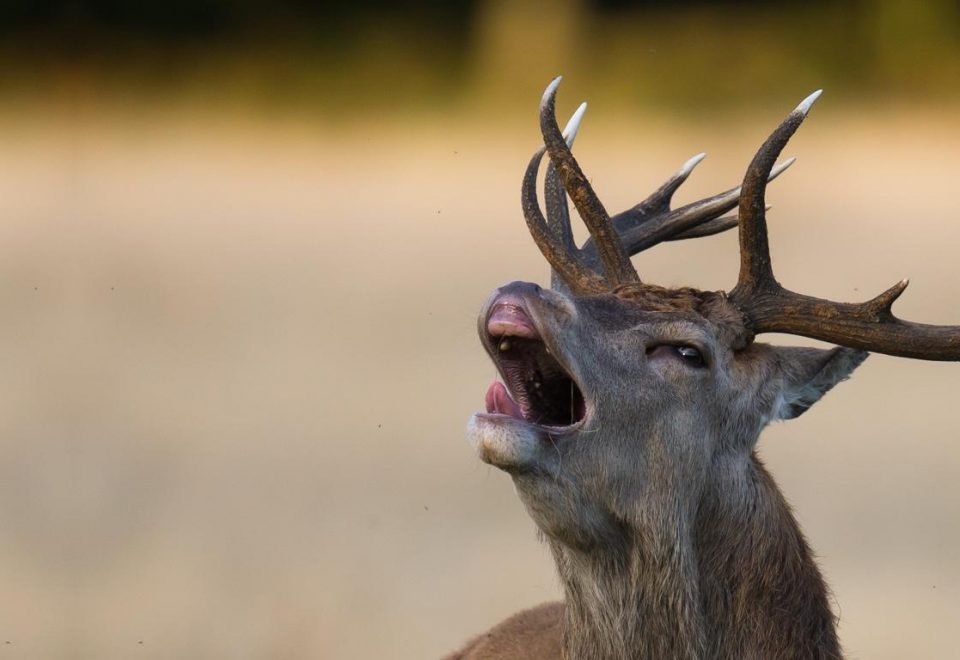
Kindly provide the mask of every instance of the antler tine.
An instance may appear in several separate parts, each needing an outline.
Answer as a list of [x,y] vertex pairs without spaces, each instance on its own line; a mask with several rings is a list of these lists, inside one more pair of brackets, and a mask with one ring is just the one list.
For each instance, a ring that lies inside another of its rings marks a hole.
[[773,275],[770,259],[765,213],[765,190],[771,169],[784,147],[806,117],[810,108],[823,91],[817,90],[802,101],[775,130],[759,149],[747,169],[741,188],[739,212],[741,264],[738,282],[731,294],[744,293],[756,290],[780,287]]
[[[712,235],[737,226],[738,222],[736,217],[723,218],[721,223],[719,216],[736,207],[740,198],[740,186],[670,211],[669,206],[660,208],[659,215],[641,217],[640,221],[619,230],[621,239],[628,255],[635,255],[664,241],[686,239]],[[767,181],[772,181],[795,162],[797,158],[791,158],[779,164],[770,171]],[[588,264],[595,265],[596,255],[592,242],[588,240],[583,247],[582,256]],[[660,190],[672,184],[691,162],[700,162],[694,158],[687,162]],[[644,206],[646,201],[617,216],[623,216]],[[648,200],[658,194],[654,193]]]
[[809,337],[853,348],[910,358],[945,361],[960,361],[960,326],[938,326],[904,321],[894,316],[891,307],[909,283],[903,280],[873,299],[862,303],[839,303],[803,295],[781,288],[744,301],[733,299],[747,317],[754,333],[777,332]]
[[555,96],[562,77],[557,77],[548,86],[542,98],[540,109],[540,124],[547,152],[566,189],[595,242],[606,278],[612,288],[620,285],[639,282],[639,277],[634,269],[606,211],[567,145],[556,122],[555,113]]
[[[612,217],[616,229],[622,233],[633,227],[648,222],[661,215],[671,212],[670,205],[674,194],[681,184],[685,182],[696,166],[707,156],[704,152],[689,159],[663,184],[653,193],[641,202],[626,210]],[[740,185],[713,197],[718,199],[722,197],[730,205],[721,212],[725,212],[735,207],[739,201]],[[773,168],[769,175],[768,182],[773,180],[794,163],[796,159],[791,158]]]
[[[572,230],[565,191],[552,163],[548,163],[545,181],[545,199],[547,224],[550,231],[557,237],[568,252],[579,255],[580,251],[576,245]],[[566,291],[568,288],[561,274],[551,268],[551,288],[558,291]]]
[[708,155],[703,152],[690,158],[668,179],[655,191],[642,201],[630,208],[613,216],[612,220],[618,231],[622,233],[631,227],[649,220],[656,215],[669,212],[672,198],[677,189],[684,183],[699,163]]
[[[708,156],[704,151],[687,160],[671,177],[646,199],[635,207],[644,217],[640,218],[640,222],[658,213],[669,212],[673,196],[678,189],[688,178],[698,164]],[[615,221],[621,218],[628,220],[629,211],[615,216]]]
[[[736,207],[740,202],[742,185],[712,197],[689,204],[671,212],[664,224],[667,238],[662,240],[673,240],[676,236],[693,230],[705,223],[714,221],[722,214]],[[766,180],[769,184],[796,162],[796,158],[792,157],[772,168]],[[709,235],[717,231],[711,231],[700,235]],[[639,249],[646,249],[653,244],[648,244]]]
[[[736,213],[731,215],[715,218],[707,221],[692,228],[671,236],[665,240],[672,241],[684,240],[709,236],[721,233],[738,226],[738,217]],[[771,207],[768,205],[765,210],[769,211]]]
[[602,278],[595,272],[586,266],[574,250],[570,250],[550,228],[540,208],[536,188],[538,171],[546,149],[542,146],[533,156],[525,172],[521,189],[521,204],[528,228],[535,242],[554,271],[575,294],[585,294],[602,292],[607,288]]
[[[552,163],[548,163],[545,181],[545,200],[547,223],[550,228],[571,252],[578,252],[574,239],[570,222],[566,193],[556,169]],[[563,135],[567,144],[571,149],[578,133],[582,119],[587,107],[587,103],[582,103],[571,117],[563,131]]]
[[770,260],[765,218],[764,194],[768,171],[788,140],[803,121],[821,91],[817,91],[806,99],[787,117],[762,146],[751,163],[744,180],[739,212],[741,255],[741,269],[737,285],[727,297],[743,311],[753,333],[778,332],[809,337],[853,348],[918,359],[960,361],[960,326],[936,326],[905,321],[893,316],[892,306],[909,284],[905,279],[864,303],[840,303],[795,293],[782,287],[775,279]]
[[685,240],[710,236],[722,233],[738,226],[738,216],[734,214],[712,219],[690,229],[683,231],[668,238],[665,240],[672,241]]
[[645,200],[645,205],[652,210],[656,208],[667,210],[672,200],[673,195],[676,191],[687,179],[696,167],[707,155],[704,151],[690,158],[656,191]]

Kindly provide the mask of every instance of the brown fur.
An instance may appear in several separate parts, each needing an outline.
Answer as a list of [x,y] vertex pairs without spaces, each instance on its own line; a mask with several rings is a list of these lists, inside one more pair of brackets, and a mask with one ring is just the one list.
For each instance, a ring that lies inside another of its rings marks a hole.
[[444,660],[537,660],[545,658],[561,658],[562,628],[564,609],[563,603],[546,603],[518,613],[497,625],[489,631],[473,639],[457,652],[446,656]]

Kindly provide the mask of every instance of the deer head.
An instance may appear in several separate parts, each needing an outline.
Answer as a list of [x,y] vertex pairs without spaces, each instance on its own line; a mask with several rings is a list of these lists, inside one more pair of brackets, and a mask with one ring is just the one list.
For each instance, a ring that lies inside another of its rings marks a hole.
[[[677,209],[671,209],[671,197],[704,155],[693,157],[645,201],[611,218],[570,151],[585,107],[581,106],[563,132],[554,118],[558,78],[546,89],[539,112],[544,146],[534,154],[522,182],[522,207],[530,232],[553,269],[553,290],[517,281],[495,290],[478,317],[481,341],[504,379],[487,390],[486,411],[470,421],[470,435],[481,459],[511,474],[526,508],[553,548],[569,600],[578,601],[578,617],[584,628],[618,619],[591,648],[598,655],[629,656],[629,620],[644,620],[649,639],[651,622],[664,611],[676,610],[660,623],[672,632],[652,636],[682,646],[661,646],[658,657],[694,655],[719,645],[708,624],[719,616],[705,607],[705,562],[735,562],[737,543],[763,543],[761,536],[794,528],[791,517],[752,453],[761,430],[771,421],[799,416],[858,366],[870,351],[930,360],[960,360],[960,327],[929,326],[896,319],[890,307],[908,284],[904,280],[869,301],[855,304],[830,302],[785,290],[773,276],[768,248],[764,200],[766,184],[793,162],[774,166],[784,146],[803,121],[820,92],[808,96],[773,132],[751,161],[741,186]],[[730,292],[664,288],[641,281],[629,258],[663,241],[706,236],[739,226],[741,267],[738,281]],[[758,334],[776,331],[838,343],[831,349],[778,347],[753,341]],[[568,195],[590,232],[589,241],[577,248],[570,227]],[[819,575],[812,567],[821,619],[815,626],[833,628]],[[545,181],[546,218],[537,199],[537,177],[544,152],[550,156]],[[759,514],[770,509],[753,538],[743,538]],[[739,205],[737,217],[722,216]]]

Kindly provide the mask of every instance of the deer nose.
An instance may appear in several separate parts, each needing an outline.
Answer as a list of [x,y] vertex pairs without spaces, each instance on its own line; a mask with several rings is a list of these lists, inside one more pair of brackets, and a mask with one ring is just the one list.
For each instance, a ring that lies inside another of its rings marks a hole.
[[522,300],[508,294],[501,296],[493,306],[487,319],[486,326],[487,333],[493,337],[515,337],[531,339],[539,339],[540,335],[523,304]]
[[513,282],[498,289],[487,314],[485,326],[488,334],[499,337],[510,336],[535,339],[540,337],[531,318],[527,306],[527,301],[532,297],[538,297],[542,289],[537,285],[525,282]]
[[512,294],[522,297],[526,295],[539,295],[542,290],[540,286],[536,284],[522,281],[514,281],[499,288],[499,292],[502,294]]

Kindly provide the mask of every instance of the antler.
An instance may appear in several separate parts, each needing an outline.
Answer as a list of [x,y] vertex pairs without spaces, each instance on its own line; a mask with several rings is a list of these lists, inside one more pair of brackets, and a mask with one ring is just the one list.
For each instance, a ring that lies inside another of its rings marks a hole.
[[[620,285],[641,281],[628,258],[663,241],[690,239],[720,233],[737,225],[736,216],[720,217],[737,206],[742,188],[737,187],[674,210],[670,208],[673,195],[706,154],[699,154],[690,159],[656,191],[637,205],[610,218],[570,150],[587,105],[582,103],[561,134],[555,118],[555,100],[557,89],[562,78],[558,76],[546,89],[540,107],[540,123],[545,145],[533,155],[524,176],[521,197],[524,214],[532,236],[553,269],[553,287],[565,287],[577,294],[600,293]],[[573,238],[567,204],[567,194],[572,200],[592,236],[578,249]],[[544,152],[550,156],[545,182],[546,219],[537,198],[536,180]],[[790,159],[769,171],[770,181],[781,173],[796,159]]]
[[810,337],[850,347],[904,357],[934,360],[960,360],[960,326],[936,326],[903,321],[892,315],[892,305],[907,287],[908,280],[903,280],[872,299],[862,303],[839,303],[795,293],[782,287],[774,277],[769,252],[764,199],[768,172],[787,142],[803,121],[821,92],[817,90],[804,100],[778,127],[761,147],[748,167],[741,189],[739,211],[741,262],[738,283],[728,296],[744,313],[754,333],[779,332]]
[[562,78],[558,76],[547,88],[541,101],[540,124],[545,146],[553,166],[595,242],[607,281],[613,286],[639,282],[639,278],[631,263],[617,234],[610,217],[578,164],[557,124],[555,116],[555,99],[557,90]]

